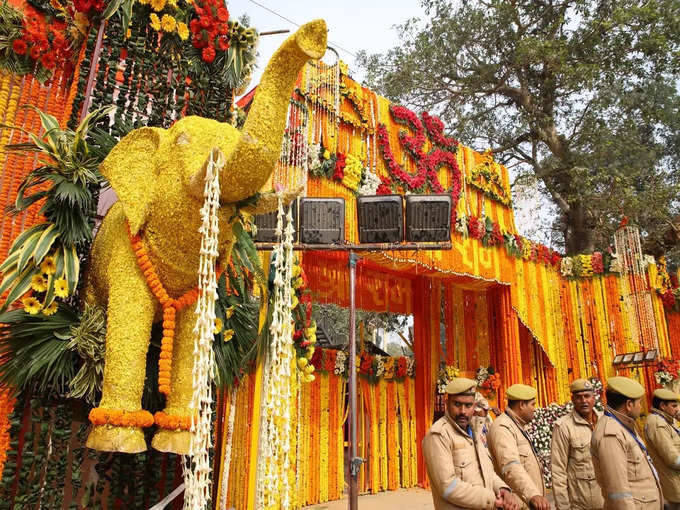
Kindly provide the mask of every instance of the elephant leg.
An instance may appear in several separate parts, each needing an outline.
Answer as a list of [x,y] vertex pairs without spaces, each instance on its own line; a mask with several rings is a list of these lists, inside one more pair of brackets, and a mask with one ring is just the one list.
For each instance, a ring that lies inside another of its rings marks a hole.
[[167,397],[165,410],[156,414],[156,423],[159,428],[152,441],[152,447],[160,451],[182,454],[188,454],[190,447],[190,435],[191,413],[190,408],[193,392],[194,335],[193,331],[197,317],[194,311],[194,304],[177,312],[171,373],[170,393]]
[[156,304],[143,276],[134,270],[122,274],[111,274],[107,314],[106,355],[101,403],[98,408],[92,410],[90,418],[94,426],[85,445],[96,450],[135,453],[147,450],[142,427],[153,425],[153,418],[151,414],[141,409],[141,400],[145,378],[146,356],[150,339],[150,335]]

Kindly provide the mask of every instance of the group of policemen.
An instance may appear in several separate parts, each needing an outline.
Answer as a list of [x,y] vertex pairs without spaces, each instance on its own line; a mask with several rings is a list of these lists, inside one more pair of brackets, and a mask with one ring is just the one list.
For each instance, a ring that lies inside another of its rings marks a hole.
[[577,379],[570,386],[574,410],[554,423],[551,450],[552,490],[553,502],[548,498],[539,459],[526,430],[533,419],[537,393],[531,385],[515,384],[507,389],[507,408],[488,426],[488,405],[481,405],[474,380],[456,377],[446,386],[447,402],[445,415],[433,424],[423,440],[422,447],[436,510],[478,509],[593,510],[599,509],[626,510],[680,510],[680,430],[674,425],[679,412],[680,395],[665,389],[654,390],[652,408],[644,427],[644,435],[638,432],[637,421],[641,414],[644,389],[636,380],[617,376],[607,380],[605,413],[595,411],[595,392],[589,380]]

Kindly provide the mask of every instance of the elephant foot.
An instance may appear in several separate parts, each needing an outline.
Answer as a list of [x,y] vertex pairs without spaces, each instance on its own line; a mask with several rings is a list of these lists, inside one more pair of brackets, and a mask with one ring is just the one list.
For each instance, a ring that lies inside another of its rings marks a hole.
[[188,455],[190,451],[191,432],[187,430],[169,430],[161,429],[156,432],[151,443],[152,447],[159,451],[184,455]]
[[189,454],[190,449],[191,431],[191,415],[175,415],[161,411],[154,414],[154,421],[159,428],[152,440],[152,447],[160,451],[185,455]]
[[86,447],[96,450],[102,451],[132,453],[139,453],[147,450],[147,446],[142,428],[138,427],[129,427],[109,425],[97,425],[93,426],[86,443]]

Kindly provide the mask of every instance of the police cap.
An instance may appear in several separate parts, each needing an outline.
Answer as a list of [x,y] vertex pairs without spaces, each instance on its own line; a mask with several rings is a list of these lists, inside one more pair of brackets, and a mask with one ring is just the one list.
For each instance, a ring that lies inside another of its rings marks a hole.
[[642,397],[645,393],[644,387],[639,383],[631,378],[620,376],[615,376],[607,379],[607,390],[624,396],[630,399],[637,399]]
[[537,390],[530,386],[522,384],[514,384],[506,390],[507,399],[514,401],[528,401],[536,398],[537,394]]
[[586,391],[593,391],[594,389],[593,384],[588,380],[581,378],[575,380],[571,383],[570,388],[571,393],[576,393]]
[[444,390],[448,395],[467,394],[474,395],[476,388],[477,381],[466,378],[457,377],[450,380]]
[[667,389],[660,388],[653,391],[653,395],[654,397],[664,401],[680,401],[680,395],[677,394]]

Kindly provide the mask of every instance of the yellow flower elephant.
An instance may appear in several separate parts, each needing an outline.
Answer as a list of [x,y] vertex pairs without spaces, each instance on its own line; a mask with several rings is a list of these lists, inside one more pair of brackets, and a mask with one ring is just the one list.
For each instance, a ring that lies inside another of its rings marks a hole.
[[[224,267],[229,260],[233,238],[230,222],[237,203],[251,197],[265,185],[278,159],[289,102],[297,76],[307,60],[322,58],[326,48],[326,26],[323,20],[316,20],[303,26],[283,43],[267,65],[243,131],[213,120],[196,117],[182,118],[169,129],[141,128],[130,133],[117,144],[101,165],[101,173],[108,178],[119,199],[106,216],[93,244],[85,300],[106,307],[108,319],[102,401],[89,415],[94,426],[86,442],[89,448],[133,453],[147,450],[142,428],[155,422],[158,428],[151,445],[158,450],[184,454],[188,453],[193,357],[193,329],[196,317],[192,306],[179,307],[171,314],[174,336],[166,409],[155,417],[140,408],[145,376],[145,365],[152,323],[169,317],[150,286],[137,260],[142,250],[163,288],[175,300],[196,288],[200,251],[200,211],[203,201],[204,172],[209,155],[218,153],[225,161],[220,177],[220,214],[219,259]],[[256,212],[261,212],[276,203],[270,195],[259,201]],[[137,252],[133,250],[132,237],[136,240]]]

